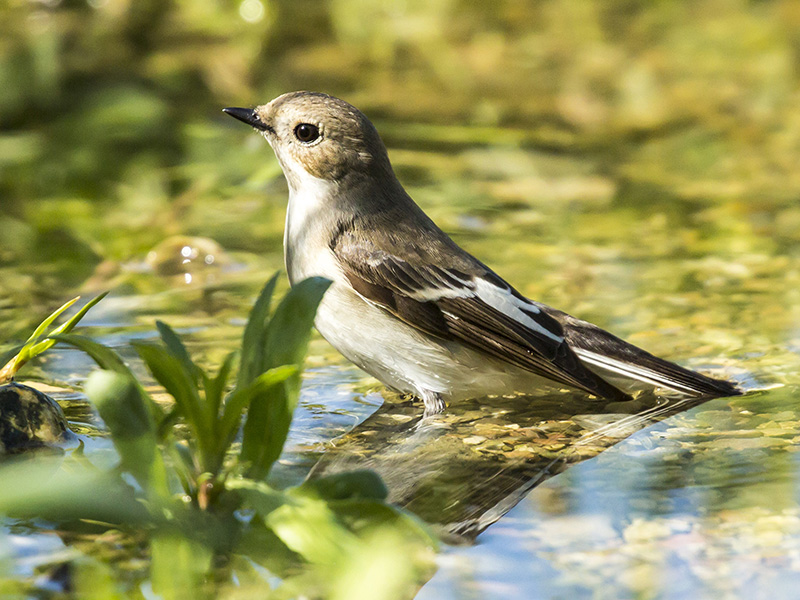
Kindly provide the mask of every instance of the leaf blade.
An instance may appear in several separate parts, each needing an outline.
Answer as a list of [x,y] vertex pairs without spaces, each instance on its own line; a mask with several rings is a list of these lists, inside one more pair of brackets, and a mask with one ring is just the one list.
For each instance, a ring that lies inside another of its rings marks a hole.
[[259,376],[244,389],[234,391],[226,401],[218,427],[218,438],[220,443],[219,452],[225,451],[229,445],[238,428],[243,412],[258,395],[267,393],[274,387],[297,373],[298,369],[296,365],[285,365],[267,371]]
[[262,367],[262,371],[282,365],[295,365],[299,368],[297,374],[287,379],[280,389],[276,389],[274,398],[253,399],[245,423],[240,458],[249,465],[248,472],[251,477],[258,479],[267,475],[272,465],[280,454],[288,434],[292,416],[298,400],[300,388],[300,375],[317,309],[331,282],[325,278],[313,277],[297,283],[282,299],[267,326]]
[[200,369],[194,362],[180,338],[172,328],[163,321],[157,320],[156,325],[162,340],[171,354],[180,361],[187,373],[192,376],[195,381],[200,373]]
[[187,372],[183,363],[166,348],[152,344],[134,343],[133,345],[140,357],[145,363],[153,376],[175,400],[177,406],[183,415],[192,431],[204,455],[207,451],[211,436],[211,429],[202,407],[202,403],[196,386],[191,374]]
[[219,432],[219,423],[222,417],[219,413],[223,397],[236,357],[238,353],[235,350],[227,355],[214,377],[210,377],[203,375],[203,379],[208,415],[215,429]]
[[139,392],[138,383],[126,375],[106,370],[92,372],[85,384],[86,394],[95,406],[110,432],[113,443],[121,459],[121,466],[133,475],[145,491],[156,490],[166,492],[168,486],[161,457],[157,447],[154,418],[149,408]]
[[277,283],[279,273],[277,271],[264,286],[252,308],[245,329],[242,340],[241,351],[240,368],[236,387],[245,387],[263,371],[262,365],[267,321],[273,296]]
[[78,301],[81,297],[77,297],[65,303],[40,323],[31,335],[13,356],[0,369],[0,384],[13,378],[16,372],[20,370],[22,366],[57,343],[55,336],[71,331],[89,310],[106,296],[109,292],[104,292],[91,300],[72,317],[66,322],[50,332],[45,337],[45,331],[57,318]]

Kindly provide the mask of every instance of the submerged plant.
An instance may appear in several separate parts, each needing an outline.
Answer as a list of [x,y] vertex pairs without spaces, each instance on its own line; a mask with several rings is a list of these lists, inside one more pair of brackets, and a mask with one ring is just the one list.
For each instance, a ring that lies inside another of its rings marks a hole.
[[[385,502],[387,490],[378,476],[367,471],[334,475],[280,491],[264,481],[285,443],[300,390],[300,376],[316,308],[330,282],[316,277],[295,285],[269,315],[277,276],[269,280],[251,312],[239,351],[229,354],[214,375],[206,372],[194,362],[177,334],[163,322],[157,324],[162,344],[138,343],[134,347],[155,378],[175,400],[168,410],[157,404],[114,351],[83,336],[61,334],[53,338],[86,351],[101,367],[88,378],[85,390],[106,425],[120,460],[112,471],[99,470],[77,455],[57,467],[39,462],[32,471],[13,464],[0,470],[0,512],[72,523],[105,523],[104,528],[147,532],[152,588],[164,598],[213,596],[236,582],[257,584],[259,597],[397,598],[409,595],[430,567],[428,555],[435,542],[416,518]],[[179,432],[173,426],[179,419],[186,427]],[[238,373],[233,377],[238,354]]]
[[68,443],[74,440],[74,436],[69,429],[63,411],[57,402],[46,394],[29,386],[13,382],[15,375],[28,362],[53,346],[58,335],[69,333],[92,307],[105,297],[104,293],[87,302],[78,312],[64,323],[48,332],[48,328],[67,310],[78,301],[79,297],[71,300],[49,315],[35,330],[22,346],[9,352],[11,356],[0,370],[0,455],[24,451],[33,448]]

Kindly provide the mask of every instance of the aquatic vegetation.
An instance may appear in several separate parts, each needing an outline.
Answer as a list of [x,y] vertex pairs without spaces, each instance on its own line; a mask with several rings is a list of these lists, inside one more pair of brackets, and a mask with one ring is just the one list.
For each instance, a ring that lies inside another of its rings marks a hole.
[[70,333],[88,311],[105,297],[104,293],[87,302],[79,311],[64,323],[48,332],[48,328],[67,310],[77,302],[79,298],[70,300],[48,316],[35,330],[21,347],[9,350],[10,357],[0,369],[0,455],[45,446],[73,441],[74,437],[67,426],[65,415],[58,403],[46,394],[29,386],[13,382],[13,378],[26,363],[43,353],[57,343],[57,336]]
[[29,361],[47,350],[56,344],[57,336],[69,333],[80,321],[90,309],[102,300],[108,293],[103,293],[86,303],[79,311],[63,324],[46,333],[47,329],[67,310],[81,298],[77,297],[69,301],[48,316],[34,331],[20,349],[12,351],[13,356],[0,369],[0,385],[11,381],[19,370]]
[[[195,363],[214,366],[239,343],[243,317],[262,284],[280,265],[286,190],[277,162],[266,158],[262,139],[241,132],[219,109],[302,88],[330,92],[362,106],[384,136],[399,177],[428,213],[460,243],[529,295],[597,323],[660,355],[752,385],[783,383],[762,397],[716,401],[633,435],[627,442],[552,477],[484,533],[477,546],[451,549],[419,599],[543,597],[759,597],[792,597],[800,584],[798,497],[800,330],[800,111],[800,4],[792,0],[664,2],[621,0],[476,2],[247,0],[229,3],[96,0],[4,3],[0,14],[0,340],[25,338],[65,295],[114,288],[91,332],[92,338],[116,348],[159,404],[162,397],[129,342],[157,337],[156,318],[175,326]],[[434,525],[469,507],[481,488],[503,491],[491,473],[564,453],[581,430],[571,414],[519,425],[520,415],[477,406],[441,432],[425,463],[405,451],[415,440],[390,428],[399,415],[387,409],[355,428],[384,402],[384,391],[317,338],[312,337],[301,399],[282,458],[272,465],[272,483],[298,484],[323,454],[318,473],[368,467],[380,472],[393,500]],[[65,580],[100,597],[153,594],[136,586],[192,559],[177,543],[156,543],[154,569],[149,568],[151,521],[132,519],[124,529],[67,533],[62,526],[3,519],[0,535],[0,597]],[[235,265],[186,284],[147,255],[175,236],[207,237],[220,245]],[[93,408],[79,392],[51,392],[86,443],[85,458],[102,470],[118,458]],[[81,389],[89,366],[87,356],[58,345],[22,372],[33,379],[55,379]],[[242,581],[262,581],[243,541],[227,568]],[[656,543],[624,541],[650,524],[673,531]],[[189,444],[191,431],[179,416],[172,433]],[[376,550],[361,559],[364,572],[387,555]],[[50,472],[41,478],[43,493],[59,493]],[[83,513],[103,498],[83,498]],[[598,452],[606,439],[577,449]]]
[[[378,476],[368,471],[342,473],[280,491],[264,481],[282,451],[299,393],[301,371],[316,308],[330,282],[316,277],[295,285],[269,314],[278,275],[267,283],[252,309],[239,351],[230,353],[213,375],[195,364],[178,335],[166,324],[158,322],[162,344],[135,343],[137,353],[174,401],[165,406],[155,400],[115,352],[89,338],[62,332],[52,338],[84,350],[101,367],[87,378],[85,391],[105,423],[119,460],[111,469],[98,468],[79,453],[55,459],[40,458],[0,466],[0,512],[11,516],[54,520],[70,536],[90,529],[96,537],[115,529],[140,540],[140,553],[150,556],[149,579],[155,592],[166,598],[209,597],[229,586],[256,591],[262,597],[293,598],[299,593],[312,597],[349,598],[394,598],[403,593],[409,596],[430,570],[429,555],[436,543],[423,525],[407,513],[386,503],[387,490]],[[72,562],[68,586],[97,594],[97,585],[85,573],[106,569],[92,554]],[[123,586],[108,575],[105,584],[120,594]]]

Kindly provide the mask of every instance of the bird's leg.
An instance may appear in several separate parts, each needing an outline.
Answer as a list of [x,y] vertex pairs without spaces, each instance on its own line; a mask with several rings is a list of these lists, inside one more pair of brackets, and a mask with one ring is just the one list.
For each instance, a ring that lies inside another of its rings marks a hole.
[[423,418],[442,413],[445,409],[446,405],[443,399],[439,393],[426,390],[423,390],[419,395],[424,404],[424,413]]

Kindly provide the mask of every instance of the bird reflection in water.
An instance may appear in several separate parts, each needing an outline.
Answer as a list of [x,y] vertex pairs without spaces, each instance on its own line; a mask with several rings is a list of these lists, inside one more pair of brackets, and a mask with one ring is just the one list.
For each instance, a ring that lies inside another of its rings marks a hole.
[[593,457],[643,428],[703,403],[708,398],[687,398],[673,399],[642,393],[629,402],[612,402],[587,398],[579,394],[562,393],[532,398],[522,397],[486,398],[455,404],[441,414],[425,416],[419,404],[397,397],[389,397],[377,411],[348,433],[334,440],[309,475],[309,479],[334,473],[369,468],[381,475],[389,490],[389,500],[411,511],[430,524],[445,541],[452,543],[468,543],[517,504],[531,489],[574,464]]

